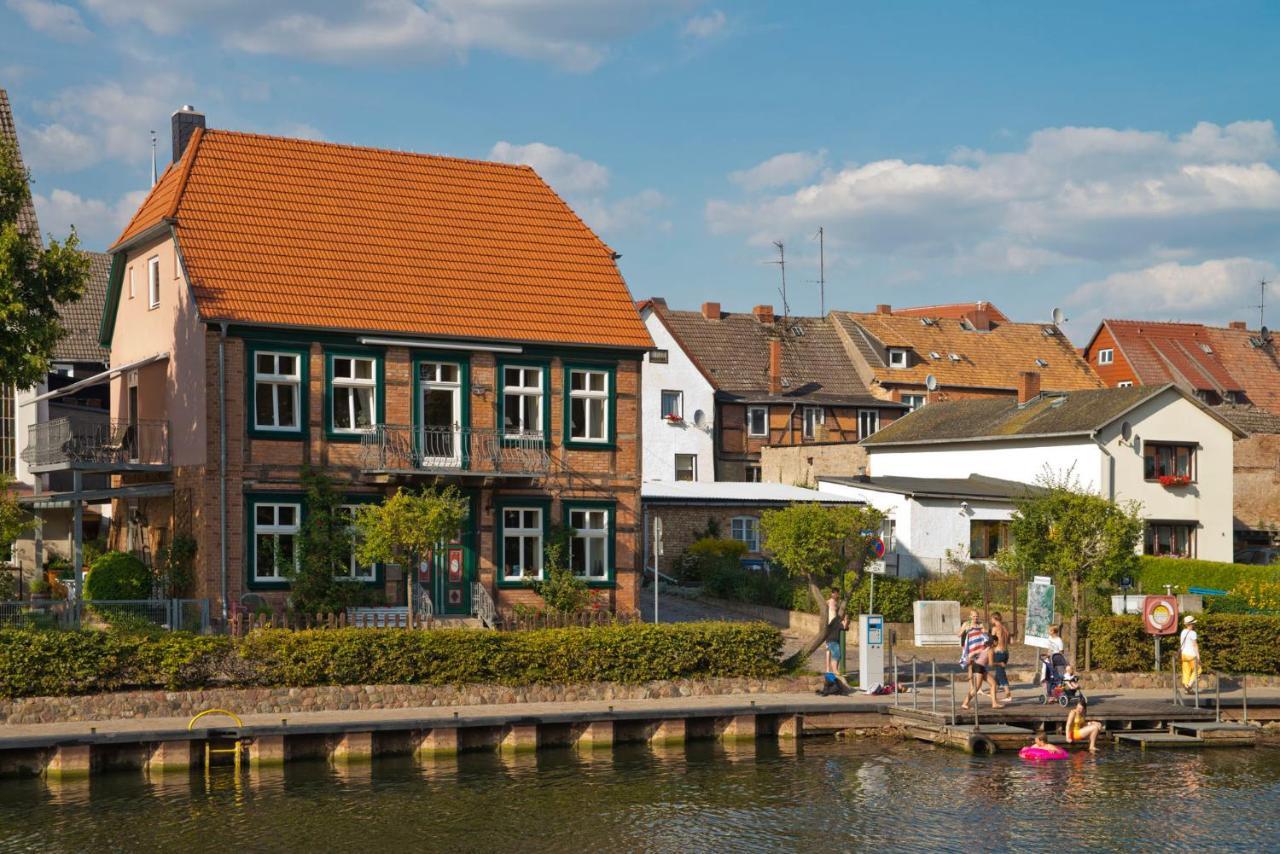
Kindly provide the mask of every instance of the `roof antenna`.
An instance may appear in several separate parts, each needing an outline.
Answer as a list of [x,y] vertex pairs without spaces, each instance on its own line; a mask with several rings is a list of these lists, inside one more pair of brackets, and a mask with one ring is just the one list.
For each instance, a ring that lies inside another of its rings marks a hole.
[[157,166],[157,133],[154,129],[150,131],[151,139],[151,186],[153,187],[158,183]]
[[780,268],[781,278],[781,289],[782,305],[784,317],[784,329],[787,325],[786,322],[789,316],[789,307],[787,299],[787,290],[785,272],[785,255],[784,244],[781,240],[772,242],[778,250],[779,256],[777,261],[764,262],[767,263],[777,264]]
[[1264,279],[1260,279],[1258,283],[1260,294],[1258,307],[1259,313],[1259,328],[1265,327],[1265,287],[1271,283]]
[[820,226],[816,234],[819,244],[819,260],[820,276],[818,281],[820,294],[820,316],[825,317],[825,268],[824,245],[824,228]]

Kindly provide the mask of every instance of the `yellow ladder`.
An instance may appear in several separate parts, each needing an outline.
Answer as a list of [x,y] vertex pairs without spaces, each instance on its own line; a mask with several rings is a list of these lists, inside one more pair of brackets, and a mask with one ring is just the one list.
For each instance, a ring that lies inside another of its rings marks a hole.
[[[238,776],[241,766],[243,749],[247,741],[242,738],[237,737],[234,742],[234,746],[226,748],[214,748],[207,738],[204,743],[205,773],[209,773],[213,754],[233,754],[235,770]],[[195,723],[202,718],[209,715],[220,715],[228,717],[235,721],[237,727],[243,728],[243,722],[239,716],[232,712],[221,709],[207,709],[194,716],[188,723],[188,731],[193,730]]]

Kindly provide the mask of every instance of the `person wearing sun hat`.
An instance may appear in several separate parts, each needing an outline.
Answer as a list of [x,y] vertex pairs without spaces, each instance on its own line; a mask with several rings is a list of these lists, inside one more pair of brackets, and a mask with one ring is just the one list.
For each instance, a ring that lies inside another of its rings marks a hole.
[[1184,627],[1180,634],[1180,653],[1182,669],[1182,680],[1184,688],[1191,689],[1200,675],[1200,655],[1196,625],[1196,619],[1194,615],[1187,615],[1184,619]]

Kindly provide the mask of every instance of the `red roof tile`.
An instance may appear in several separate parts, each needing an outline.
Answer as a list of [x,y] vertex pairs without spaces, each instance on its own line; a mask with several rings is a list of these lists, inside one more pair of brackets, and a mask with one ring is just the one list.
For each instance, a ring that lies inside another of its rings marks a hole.
[[1232,392],[1245,391],[1245,386],[1227,367],[1214,345],[1215,339],[1207,327],[1201,324],[1113,320],[1105,320],[1105,324],[1138,378],[1144,384],[1152,385],[1172,382],[1193,391]]

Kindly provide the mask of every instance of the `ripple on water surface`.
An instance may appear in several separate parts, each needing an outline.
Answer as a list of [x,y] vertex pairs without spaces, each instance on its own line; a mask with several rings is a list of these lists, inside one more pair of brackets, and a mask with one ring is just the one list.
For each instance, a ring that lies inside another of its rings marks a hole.
[[692,743],[683,749],[619,748],[615,751],[552,751],[521,755],[469,754],[454,760],[420,764],[398,757],[344,770],[318,762],[237,777],[228,769],[217,769],[210,777],[113,775],[61,786],[34,780],[0,782],[0,850],[324,851],[394,845],[409,850],[498,850],[801,851],[880,847],[893,850],[1277,850],[1280,846],[1280,748],[1172,752],[1107,749],[1096,757],[1074,753],[1068,761],[1032,764],[1007,755],[987,759],[915,744],[809,741],[801,745]]

